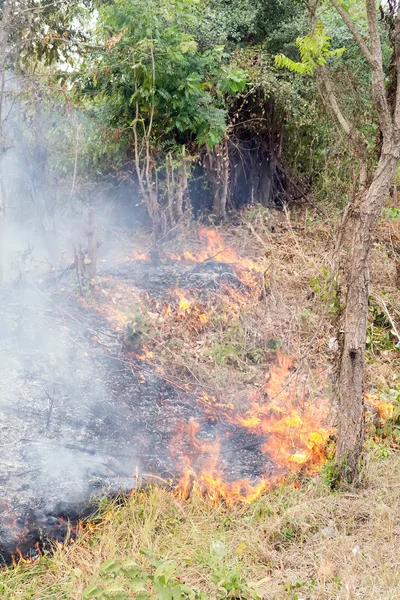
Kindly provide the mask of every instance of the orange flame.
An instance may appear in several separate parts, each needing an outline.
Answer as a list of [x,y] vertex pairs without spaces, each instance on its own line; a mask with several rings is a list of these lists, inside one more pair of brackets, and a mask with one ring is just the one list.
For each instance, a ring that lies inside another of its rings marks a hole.
[[[201,427],[198,421],[192,419],[188,425],[178,427],[170,446],[171,455],[176,458],[181,474],[178,485],[178,494],[186,499],[194,489],[215,502],[223,500],[228,504],[239,502],[250,502],[284,478],[284,472],[299,472],[314,473],[325,460],[325,447],[331,431],[323,426],[326,415],[326,405],[320,402],[318,407],[306,402],[305,397],[297,398],[293,383],[290,379],[291,359],[279,353],[277,364],[272,367],[269,379],[248,410],[236,410],[231,403],[222,404],[212,397],[203,394],[199,399],[206,409],[206,414],[211,414],[216,409],[216,416],[221,418],[221,408],[227,421],[244,430],[250,431],[266,441],[260,447],[266,458],[266,463],[272,460],[275,466],[275,471],[272,475],[266,473],[260,480],[252,482],[247,479],[227,482],[221,471],[221,448],[223,441],[219,438],[210,441],[200,439]],[[274,398],[279,393],[279,399]]]
[[385,421],[393,417],[395,407],[392,403],[383,401],[369,393],[365,393],[364,396],[365,399],[368,403],[376,408],[381,419]]
[[[214,230],[205,228],[201,228],[198,233],[199,239],[202,244],[202,248],[193,252],[185,250],[181,254],[175,253],[167,253],[166,257],[171,260],[199,263],[213,259],[217,262],[232,265],[239,279],[251,286],[254,285],[254,275],[258,272],[262,272],[262,266],[248,258],[240,258],[236,252],[230,247],[225,245],[220,234]],[[139,251],[134,251],[131,256],[130,260],[150,261],[149,255]]]
[[[228,429],[218,428],[219,436],[205,440],[200,419],[191,419],[189,423],[177,426],[169,446],[170,454],[176,461],[176,467],[179,474],[178,493],[185,499],[195,490],[215,502],[223,501],[228,504],[239,502],[250,502],[279,482],[290,472],[314,473],[325,460],[325,447],[331,431],[325,426],[325,419],[328,411],[326,402],[319,398],[317,403],[311,403],[304,392],[300,393],[297,387],[293,360],[278,352],[276,362],[267,374],[263,388],[240,403],[240,409],[231,401],[202,393],[197,397],[205,422],[217,424],[225,423]],[[219,233],[213,230],[200,229],[199,236],[202,246],[195,254],[186,250],[181,254],[169,254],[169,259],[199,263],[209,259],[232,265],[236,275],[253,289],[256,275],[263,267],[249,259],[240,259],[233,249],[225,246]],[[155,301],[148,297],[141,300],[150,308],[169,324],[181,327],[183,323],[186,331],[198,331],[210,321],[210,315],[196,297],[189,291],[178,288],[170,291],[167,301]],[[251,434],[258,440],[261,452],[265,457],[265,469],[257,480],[241,479],[231,481],[227,475],[224,455],[221,451],[232,431],[238,436],[243,431],[243,436]],[[228,319],[247,302],[253,291],[236,289],[226,286],[224,290]],[[106,308],[107,317],[117,330],[124,330],[130,322],[130,317],[109,304]],[[154,353],[143,347],[141,353],[132,357],[152,363],[153,368],[168,381],[182,390],[191,391],[188,385],[183,386],[169,380],[156,362]],[[134,260],[148,260],[147,255],[136,253]]]

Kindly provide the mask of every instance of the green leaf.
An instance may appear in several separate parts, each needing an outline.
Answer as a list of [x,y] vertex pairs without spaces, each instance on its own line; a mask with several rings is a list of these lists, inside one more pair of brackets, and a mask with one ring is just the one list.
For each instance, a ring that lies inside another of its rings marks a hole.
[[101,567],[100,568],[102,573],[105,574],[117,574],[121,569],[121,564],[114,559],[109,559],[102,563]]
[[339,56],[344,53],[346,49],[342,48],[331,50],[330,45],[331,36],[328,36],[322,23],[318,22],[315,27],[314,31],[307,36],[297,38],[296,43],[299,50],[301,61],[296,62],[281,54],[275,55],[275,63],[278,67],[285,68],[291,71],[312,76],[318,65],[321,66],[325,65],[328,57]]
[[172,594],[173,600],[180,600],[182,596],[182,592],[180,584],[173,587]]
[[83,595],[83,599],[86,600],[98,598],[102,598],[103,594],[103,590],[96,585],[95,584],[91,584],[84,590]]
[[162,562],[157,568],[154,575],[154,579],[160,579],[164,578],[165,582],[166,583],[170,582],[169,581],[176,569],[176,567],[174,564],[170,564],[166,562]]
[[158,595],[159,600],[173,600],[173,596],[172,592],[169,588],[162,586],[164,587],[160,587],[157,589]]
[[140,568],[135,561],[131,560],[128,560],[121,564],[121,571],[127,576],[131,578],[134,578],[138,576],[140,572]]
[[133,591],[138,592],[145,592],[147,591],[145,586],[146,582],[145,580],[138,580],[131,583],[130,582],[130,587]]
[[114,600],[123,600],[127,599],[127,594],[125,590],[121,585],[117,583],[113,583],[113,584],[107,587],[104,592],[106,598],[109,599],[107,598]]

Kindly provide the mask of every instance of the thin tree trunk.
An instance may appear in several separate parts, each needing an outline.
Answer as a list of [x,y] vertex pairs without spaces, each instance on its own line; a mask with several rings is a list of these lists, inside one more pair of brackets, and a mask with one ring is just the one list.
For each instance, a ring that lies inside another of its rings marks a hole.
[[175,225],[174,210],[173,206],[174,204],[174,174],[173,163],[171,154],[168,154],[166,158],[166,180],[167,192],[168,204],[167,208],[168,212],[169,220],[171,228]]
[[186,158],[185,146],[182,147],[182,164],[179,169],[176,184],[176,219],[178,223],[182,219],[185,196],[186,194],[187,196],[188,184],[187,167],[186,162]]
[[227,141],[226,139],[222,141],[220,145],[207,155],[206,160],[206,166],[213,191],[214,200],[213,205],[213,211],[218,219],[223,219],[226,215],[226,207],[228,198],[229,184],[229,176],[230,172],[229,163],[229,154]]
[[87,236],[88,240],[88,258],[90,261],[87,267],[87,271],[90,278],[90,283],[96,278],[97,272],[98,248],[96,239],[95,224],[95,211],[93,207],[89,207],[88,222]]
[[3,283],[4,277],[4,227],[5,223],[6,203],[6,191],[4,182],[3,177],[3,160],[4,156],[0,153],[0,287]]
[[341,334],[341,351],[339,359],[338,379],[337,383],[339,404],[338,433],[336,452],[337,474],[339,480],[357,481],[364,437],[363,372],[368,314],[369,276],[369,264],[372,246],[374,227],[379,217],[383,203],[388,194],[398,161],[398,149],[396,148],[389,153],[382,153],[374,178],[368,190],[362,193],[350,209],[342,227],[342,265],[345,264],[344,271],[343,292],[344,309]]

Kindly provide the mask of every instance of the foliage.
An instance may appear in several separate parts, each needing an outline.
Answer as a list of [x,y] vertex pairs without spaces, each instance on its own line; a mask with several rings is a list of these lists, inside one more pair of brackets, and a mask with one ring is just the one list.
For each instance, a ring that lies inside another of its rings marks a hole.
[[392,326],[387,316],[381,307],[370,301],[369,314],[369,321],[367,329],[366,347],[369,353],[373,355],[382,351],[396,349],[396,342],[397,338],[393,335]]
[[[83,594],[83,600],[97,599],[102,600],[127,600],[133,596],[142,600],[148,600],[155,597],[161,600],[177,600],[181,599],[194,600],[207,600],[205,595],[183,583],[182,579],[177,574],[177,562],[155,558],[150,550],[141,550],[142,554],[148,557],[151,568],[151,573],[144,571],[134,560],[121,561],[114,559],[109,559],[102,563],[96,582],[87,586]],[[244,580],[238,569],[228,565],[225,559],[227,550],[223,543],[216,541],[211,544],[209,556],[200,558],[211,570],[221,598],[235,598],[239,597],[245,600],[256,600],[260,598],[260,594]]]
[[[256,587],[247,583],[240,571],[235,564],[234,556],[228,556],[232,554],[224,542],[216,540],[210,544],[210,548],[208,553],[204,555],[199,554],[199,561],[209,566],[212,573],[212,577],[217,587],[220,598],[241,598],[244,600],[256,600],[261,598],[262,593]],[[235,553],[240,554],[241,550],[240,543]],[[247,548],[247,543],[242,543],[243,550]]]
[[331,37],[327,35],[323,23],[318,21],[313,32],[306,36],[297,38],[296,42],[300,55],[300,62],[296,62],[282,54],[278,54],[275,58],[276,65],[301,74],[312,75],[317,68],[325,65],[328,58],[341,55],[345,52],[345,48],[330,50],[330,43]]
[[[247,339],[246,332],[241,324],[239,319],[232,319],[230,325],[221,333],[220,340],[209,349],[205,350],[205,355],[213,358],[217,365],[229,364],[234,366],[239,369],[244,369],[247,363],[259,364],[265,360],[266,352],[264,349],[253,344]],[[218,317],[213,318],[218,319]]]
[[320,274],[312,277],[310,280],[310,286],[314,294],[319,297],[324,303],[328,303],[328,313],[335,314],[339,308],[339,304],[336,292],[336,285],[332,283],[330,270],[324,265],[320,270]]
[[204,19],[200,20],[198,24],[197,34],[202,45],[208,45],[223,41],[231,50],[235,47],[262,43],[266,41],[276,43],[287,34],[281,32],[290,27],[292,35],[298,19],[303,13],[302,7],[291,0],[210,0],[205,6]]
[[[30,46],[25,47],[20,61],[24,68],[41,74],[51,60],[59,61],[58,79],[65,92],[72,96],[81,110],[77,123],[60,120],[56,131],[59,140],[69,139],[56,155],[66,177],[72,177],[75,167],[80,178],[90,172],[99,176],[111,172],[125,178],[134,153],[133,125],[138,129],[140,150],[143,159],[142,138],[150,126],[150,147],[152,166],[159,168],[154,178],[159,180],[160,190],[164,195],[165,159],[168,153],[176,160],[184,144],[194,165],[203,149],[212,149],[228,134],[240,146],[240,135],[252,135],[260,147],[272,147],[283,131],[283,155],[280,159],[291,176],[313,187],[322,200],[328,199],[333,204],[345,201],[354,167],[354,157],[348,153],[321,109],[313,82],[303,80],[274,66],[275,52],[308,69],[318,63],[317,52],[321,52],[324,60],[340,51],[332,51],[325,28],[329,26],[334,44],[342,44],[349,48],[348,64],[354,72],[361,73],[357,52],[333,12],[325,9],[314,36],[305,36],[306,21],[304,7],[289,0],[239,0],[210,0],[206,2],[169,0],[144,2],[89,0],[80,4],[70,3],[57,11],[43,5]],[[375,134],[370,116],[370,104],[364,97],[362,114],[357,103],[357,118],[362,117],[372,140]],[[79,153],[76,164],[73,156],[78,130]],[[238,114],[245,126],[239,130],[236,122]]]
[[387,207],[389,208],[384,208],[382,212],[382,217],[384,220],[391,221],[395,221],[400,220],[400,208],[394,207]]
[[152,145],[156,153],[167,139],[179,144],[195,141],[199,146],[206,145],[211,149],[219,142],[225,131],[227,115],[224,106],[223,95],[239,93],[246,85],[246,73],[241,69],[229,69],[228,56],[221,45],[201,50],[194,36],[188,33],[201,13],[197,0],[185,2],[175,0],[130,2],[126,0],[118,0],[111,5],[101,6],[95,33],[99,48],[88,60],[75,78],[75,91],[87,98],[88,109],[101,107],[111,126],[121,132],[123,138],[132,138],[131,127],[134,121],[151,127]]
[[[132,560],[121,562],[114,559],[106,560],[100,567],[100,583],[89,584],[83,594],[83,600],[97,599],[102,600],[127,600],[133,596],[142,600],[146,600],[154,596],[154,591],[158,600],[177,600],[182,599],[199,600],[205,597],[183,583],[176,575],[177,564],[172,561],[163,561],[152,558],[151,563],[154,569],[152,574],[142,571],[138,564]],[[153,588],[153,595],[150,591],[149,585]]]
[[91,6],[91,0],[70,0],[66,2],[55,2],[51,0],[43,0],[39,3],[35,0],[26,0],[22,3],[16,3],[9,31],[9,39],[14,43],[13,50],[8,55],[8,63],[9,67],[23,73],[39,64],[49,66],[58,63],[73,64],[77,57],[77,53],[82,54],[87,40],[83,26],[86,11],[84,7]]

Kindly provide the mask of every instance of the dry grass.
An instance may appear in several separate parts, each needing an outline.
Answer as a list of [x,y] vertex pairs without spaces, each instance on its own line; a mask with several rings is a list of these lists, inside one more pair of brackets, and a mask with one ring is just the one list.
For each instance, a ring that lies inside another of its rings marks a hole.
[[[175,319],[176,311],[169,315],[159,315],[152,305],[141,304],[140,311],[152,335],[145,343],[176,380],[202,385],[208,392],[220,394],[229,389],[232,396],[263,385],[266,370],[273,359],[275,347],[280,347],[296,361],[303,356],[308,356],[302,368],[302,376],[316,381],[312,384],[316,390],[326,387],[331,368],[326,351],[333,329],[330,319],[324,316],[329,285],[331,254],[334,243],[333,223],[320,222],[304,211],[292,216],[285,212],[279,213],[256,207],[244,213],[239,223],[229,223],[218,230],[227,248],[234,250],[240,258],[252,260],[263,268],[256,274],[253,287],[246,292],[233,295],[221,290],[198,296],[196,290],[190,290],[195,303],[194,311]],[[138,292],[132,282],[114,280],[105,293],[98,296],[103,307],[113,299],[113,309],[119,308],[125,316],[132,306],[138,306]],[[178,253],[187,250],[194,252],[200,248],[195,228],[191,228],[163,247],[164,252]],[[210,318],[204,326],[200,326],[195,315],[203,310]],[[174,304],[174,293],[172,289],[165,300]]]
[[[298,489],[289,483],[264,496],[249,506],[211,507],[198,496],[184,503],[165,490],[157,489],[135,494],[126,506],[110,508],[97,533],[89,540],[84,537],[69,547],[56,549],[54,557],[35,565],[22,566],[0,573],[1,597],[12,600],[81,599],[86,585],[100,581],[100,567],[105,559],[133,559],[149,573],[152,569],[149,559],[140,550],[148,549],[163,560],[176,560],[178,574],[189,586],[199,589],[208,598],[250,598],[248,587],[259,587],[265,600],[393,600],[400,597],[400,454],[393,452],[387,459],[379,459],[380,446],[373,443],[367,459],[361,489],[332,493],[319,481],[306,482]],[[224,241],[242,257],[247,257],[264,264],[264,281],[259,281],[249,300],[232,304],[230,320],[224,321],[219,317],[230,305],[223,294],[211,298],[205,307],[211,313],[207,327],[190,330],[188,321],[157,321],[157,335],[149,341],[149,346],[177,377],[222,391],[237,393],[263,383],[266,366],[271,358],[269,347],[270,340],[281,340],[285,351],[295,359],[307,355],[301,369],[304,377],[312,375],[318,388],[325,385],[331,374],[331,362],[327,353],[327,342],[333,331],[331,316],[324,314],[335,223],[323,222],[303,211],[293,215],[273,213],[260,209],[244,214],[242,223],[228,225],[221,230]],[[398,326],[400,321],[399,293],[394,284],[395,262],[392,227],[379,226],[371,270],[373,293],[383,296]],[[394,385],[398,360],[396,352],[375,346],[368,354],[367,381],[369,386],[387,388]],[[266,353],[258,365],[243,355],[220,363],[208,351],[216,346],[230,344],[232,318],[238,323],[238,345],[245,348],[255,344]],[[108,293],[118,300],[112,305],[125,310],[137,300],[137,290],[129,290],[126,284],[116,282]],[[186,232],[182,242],[187,249],[190,236],[195,247],[195,233]],[[215,542],[221,542],[222,556],[215,556]],[[241,589],[232,594],[233,581]]]
[[188,585],[199,590],[208,598],[224,598],[230,581],[236,581],[242,592],[237,592],[235,597],[249,598],[248,587],[258,587],[264,600],[347,600],[359,598],[365,600],[393,600],[400,597],[400,486],[398,476],[400,468],[400,454],[395,454],[383,460],[378,458],[370,453],[364,473],[363,487],[332,494],[322,483],[310,481],[298,489],[288,484],[264,496],[251,505],[227,509],[221,506],[212,508],[198,496],[184,503],[165,490],[155,489],[135,494],[124,507],[111,507],[96,534],[89,540],[82,538],[70,547],[57,549],[53,558],[36,565],[20,566],[0,574],[1,597],[9,600],[19,599],[46,600],[51,598],[79,600],[88,584],[101,582],[99,575],[101,565],[106,559],[135,560],[147,573],[152,570],[148,557],[139,551],[146,549],[164,561],[173,560],[177,563],[177,574]]

